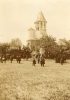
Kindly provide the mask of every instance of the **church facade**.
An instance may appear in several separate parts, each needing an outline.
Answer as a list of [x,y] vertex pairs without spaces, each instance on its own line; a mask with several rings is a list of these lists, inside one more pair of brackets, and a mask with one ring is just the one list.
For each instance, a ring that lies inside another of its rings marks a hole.
[[29,48],[34,49],[35,49],[35,50],[40,48],[40,38],[45,37],[47,34],[46,26],[47,22],[42,12],[40,12],[37,17],[36,21],[34,22],[35,26],[34,30],[33,28],[28,29],[28,36],[29,34],[28,44]]

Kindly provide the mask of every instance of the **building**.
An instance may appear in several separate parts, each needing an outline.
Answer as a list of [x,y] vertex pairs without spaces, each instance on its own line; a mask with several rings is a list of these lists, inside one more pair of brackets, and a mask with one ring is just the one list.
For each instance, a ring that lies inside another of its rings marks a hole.
[[39,39],[46,36],[47,34],[46,26],[47,22],[42,12],[40,12],[37,17],[36,21],[34,22],[35,26],[35,29],[32,28],[28,29],[28,33],[29,37],[28,41],[28,45],[30,48],[35,50],[40,48],[40,40]]

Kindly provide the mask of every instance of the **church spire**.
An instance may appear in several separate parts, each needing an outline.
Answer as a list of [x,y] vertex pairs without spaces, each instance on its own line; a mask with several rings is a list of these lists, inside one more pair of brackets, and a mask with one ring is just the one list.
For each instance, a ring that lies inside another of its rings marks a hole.
[[37,20],[35,21],[45,21],[46,23],[46,20],[42,12],[42,11],[38,13]]
[[40,33],[44,36],[45,36],[46,30],[46,24],[47,22],[42,12],[42,11],[38,13],[37,20],[35,21],[35,25],[36,31],[40,31]]

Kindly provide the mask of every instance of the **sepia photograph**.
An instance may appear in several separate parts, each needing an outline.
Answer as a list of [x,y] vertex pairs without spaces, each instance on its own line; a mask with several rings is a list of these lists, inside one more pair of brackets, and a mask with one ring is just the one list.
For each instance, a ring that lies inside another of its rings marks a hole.
[[70,0],[0,0],[0,100],[70,100]]

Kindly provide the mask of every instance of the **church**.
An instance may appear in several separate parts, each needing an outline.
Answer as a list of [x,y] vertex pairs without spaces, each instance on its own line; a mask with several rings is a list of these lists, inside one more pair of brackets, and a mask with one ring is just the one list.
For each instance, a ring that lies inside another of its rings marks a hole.
[[28,44],[29,48],[30,48],[35,50],[40,48],[40,38],[47,36],[47,32],[46,27],[47,22],[42,12],[39,12],[36,20],[34,23],[35,24],[35,28],[33,29],[34,28],[29,28],[28,31],[29,39],[28,40]]

